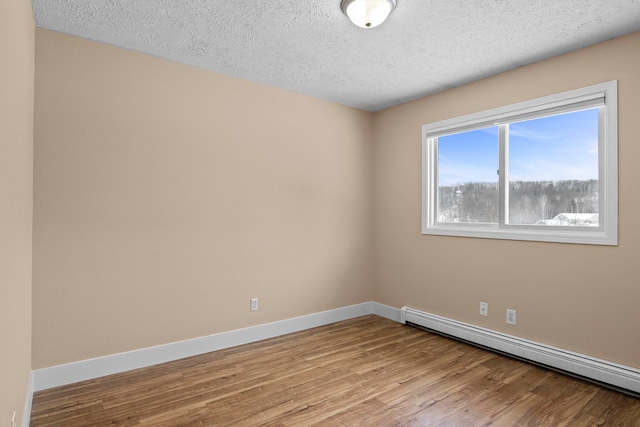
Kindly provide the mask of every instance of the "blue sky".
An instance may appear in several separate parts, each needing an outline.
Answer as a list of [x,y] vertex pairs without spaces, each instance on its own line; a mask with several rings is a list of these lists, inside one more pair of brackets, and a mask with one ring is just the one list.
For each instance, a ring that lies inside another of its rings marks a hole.
[[[598,109],[586,110],[510,124],[509,172],[511,181],[584,180],[598,178]],[[440,137],[438,143],[439,169],[439,185],[445,186],[468,182],[497,182],[498,156],[498,128],[497,126],[458,134]]]

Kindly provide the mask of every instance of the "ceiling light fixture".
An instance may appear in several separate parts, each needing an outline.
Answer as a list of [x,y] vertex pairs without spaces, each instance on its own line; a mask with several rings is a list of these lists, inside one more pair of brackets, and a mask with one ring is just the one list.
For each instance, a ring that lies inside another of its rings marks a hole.
[[341,0],[341,9],[356,26],[363,28],[372,28],[377,26],[384,22],[396,6],[396,0]]

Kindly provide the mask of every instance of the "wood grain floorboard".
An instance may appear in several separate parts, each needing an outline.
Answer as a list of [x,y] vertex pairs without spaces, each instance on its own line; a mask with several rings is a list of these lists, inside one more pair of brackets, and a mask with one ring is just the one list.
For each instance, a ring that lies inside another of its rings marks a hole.
[[640,426],[640,399],[434,334],[371,315],[242,346],[38,392],[34,395],[30,426],[35,427],[115,427],[143,426],[164,427],[227,426],[447,426]]

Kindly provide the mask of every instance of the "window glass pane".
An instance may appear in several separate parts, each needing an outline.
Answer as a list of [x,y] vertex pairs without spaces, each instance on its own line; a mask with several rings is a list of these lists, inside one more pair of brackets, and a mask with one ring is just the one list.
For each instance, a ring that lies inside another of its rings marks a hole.
[[509,137],[508,168],[509,172],[508,223],[519,225],[598,226],[599,207],[598,192],[598,108],[584,110],[509,124]]
[[499,147],[497,126],[439,137],[437,144],[438,151],[437,176],[438,188],[437,221],[443,223],[498,223],[498,177],[497,172]]

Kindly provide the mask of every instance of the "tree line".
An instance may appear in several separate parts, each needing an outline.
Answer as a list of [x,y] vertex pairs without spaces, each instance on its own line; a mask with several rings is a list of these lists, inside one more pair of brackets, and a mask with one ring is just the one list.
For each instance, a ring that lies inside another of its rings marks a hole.
[[[514,181],[509,184],[509,222],[513,224],[534,224],[539,221],[551,219],[562,213],[598,213],[598,180],[586,180],[540,181]],[[457,185],[439,187],[439,222],[485,222],[494,223],[498,222],[498,183],[471,182]]]

